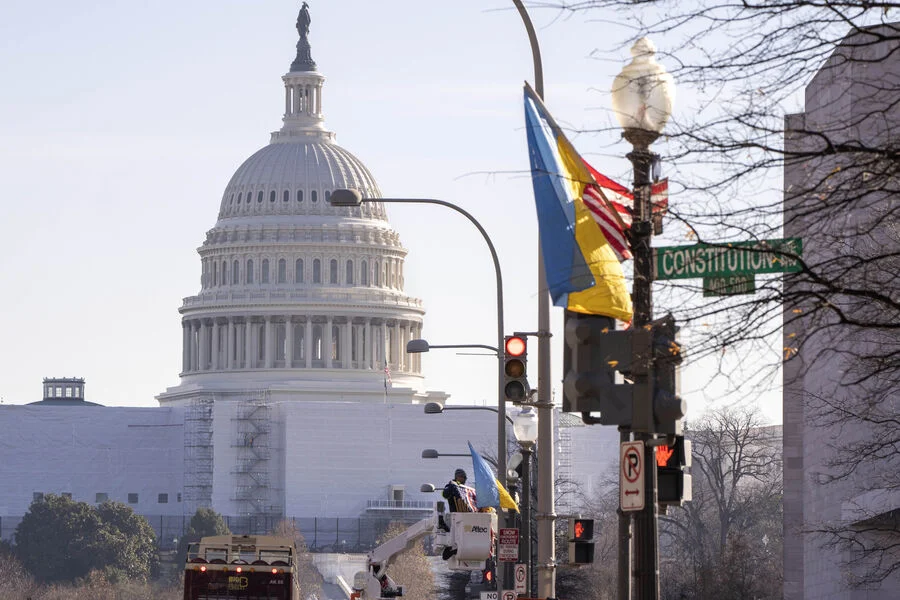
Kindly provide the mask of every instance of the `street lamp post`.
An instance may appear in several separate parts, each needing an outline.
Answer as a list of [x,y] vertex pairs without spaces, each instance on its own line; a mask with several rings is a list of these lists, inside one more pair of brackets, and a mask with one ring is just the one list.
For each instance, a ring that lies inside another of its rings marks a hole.
[[[553,410],[550,391],[551,387],[550,300],[549,289],[541,243],[538,239],[538,280],[537,287],[538,309],[538,403],[539,420],[538,447],[538,572],[537,595],[541,598],[556,598],[555,545],[555,467],[553,436]],[[522,0],[513,0],[528,34],[533,61],[535,91],[540,98],[544,100],[544,86],[541,53],[535,29]]]
[[[470,213],[455,204],[437,199],[417,198],[364,198],[357,189],[336,189],[331,193],[330,202],[333,206],[357,207],[364,203],[431,204],[447,207],[465,216],[480,232],[488,247],[493,261],[496,282],[497,326],[497,349],[502,348],[504,343],[503,291],[501,270],[498,257],[492,241],[483,227]],[[498,379],[497,383],[498,393],[498,445],[497,468],[500,473],[506,473],[506,410],[504,390],[504,363],[502,353],[498,351]],[[498,588],[503,589],[504,577],[498,572]]]
[[[655,47],[649,39],[641,38],[631,47],[632,60],[614,80],[612,91],[613,110],[623,129],[623,136],[634,148],[626,157],[632,162],[634,174],[634,213],[630,236],[634,260],[633,302],[634,306],[633,329],[640,330],[652,321],[652,268],[651,239],[653,234],[651,197],[651,167],[660,158],[648,148],[659,136],[672,112],[675,91],[672,76],[655,61]],[[635,519],[635,570],[637,578],[637,596],[639,600],[658,600],[659,594],[657,475],[655,465],[652,386],[647,374],[651,368],[652,352],[636,343],[633,348],[634,390],[634,415],[632,428],[645,446],[645,508],[637,513]]]
[[522,556],[519,560],[524,560],[527,565],[526,594],[530,599],[535,597],[532,583],[533,579],[533,560],[531,544],[532,540],[531,469],[531,459],[535,443],[538,439],[538,414],[530,407],[526,407],[514,418],[513,425],[514,434],[520,446],[523,459],[522,466],[522,540],[521,544]]

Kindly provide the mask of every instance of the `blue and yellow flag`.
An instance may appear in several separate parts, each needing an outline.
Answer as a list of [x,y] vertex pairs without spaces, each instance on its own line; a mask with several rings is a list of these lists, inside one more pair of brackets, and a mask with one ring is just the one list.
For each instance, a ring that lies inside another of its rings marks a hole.
[[609,316],[625,321],[631,321],[633,312],[620,261],[583,201],[584,189],[596,183],[585,164],[530,86],[525,83],[525,115],[533,184],[542,250],[548,285],[554,304],[576,312]]
[[474,450],[470,442],[468,443],[473,463],[473,476],[477,507],[482,508],[488,507],[501,508],[509,508],[519,512],[518,506],[497,478],[484,458]]

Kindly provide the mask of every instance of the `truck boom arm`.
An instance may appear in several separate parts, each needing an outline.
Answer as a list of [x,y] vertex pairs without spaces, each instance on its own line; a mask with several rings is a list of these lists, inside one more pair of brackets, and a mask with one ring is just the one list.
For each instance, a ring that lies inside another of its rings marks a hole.
[[394,558],[399,554],[412,546],[416,541],[425,536],[435,532],[438,520],[437,512],[417,522],[398,535],[382,544],[370,552],[368,558],[368,569],[377,577],[383,575]]
[[[404,590],[389,578],[386,571],[396,556],[412,546],[419,539],[430,534],[435,534],[435,547],[451,547],[448,566],[452,569],[467,570],[483,568],[485,560],[491,556],[497,521],[496,515],[487,513],[449,513],[445,515],[435,510],[430,516],[415,523],[399,534],[369,552],[366,571],[357,573],[354,579],[352,599],[371,600],[402,597]],[[449,523],[443,520],[449,515]]]

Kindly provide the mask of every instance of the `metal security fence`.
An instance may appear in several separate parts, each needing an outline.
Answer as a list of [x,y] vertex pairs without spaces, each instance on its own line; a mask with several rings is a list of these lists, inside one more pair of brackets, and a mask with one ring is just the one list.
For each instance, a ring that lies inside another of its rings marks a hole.
[[[409,524],[422,517],[413,515],[397,516],[379,516],[351,518],[291,517],[261,516],[223,516],[231,532],[238,534],[257,535],[271,533],[283,519],[291,521],[302,534],[309,549],[315,552],[342,552],[351,553],[366,552],[374,547],[377,541],[393,522]],[[190,515],[143,515],[154,530],[161,550],[174,550],[189,528]],[[0,539],[12,541],[17,527],[23,517],[0,516]]]

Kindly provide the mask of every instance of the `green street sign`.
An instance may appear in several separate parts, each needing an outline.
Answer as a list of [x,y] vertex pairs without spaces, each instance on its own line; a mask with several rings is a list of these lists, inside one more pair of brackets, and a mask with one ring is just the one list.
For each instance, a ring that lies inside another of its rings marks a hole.
[[734,276],[716,277],[703,277],[703,297],[727,296],[746,294],[752,294],[756,292],[755,279],[753,275],[732,275]]
[[[738,242],[715,245],[699,244],[688,246],[655,247],[654,262],[655,279],[664,280],[701,277],[708,278],[775,273],[796,272],[802,269],[796,258],[802,256],[802,238],[788,238],[786,239],[764,240],[749,242]],[[788,257],[778,253],[787,253]]]

